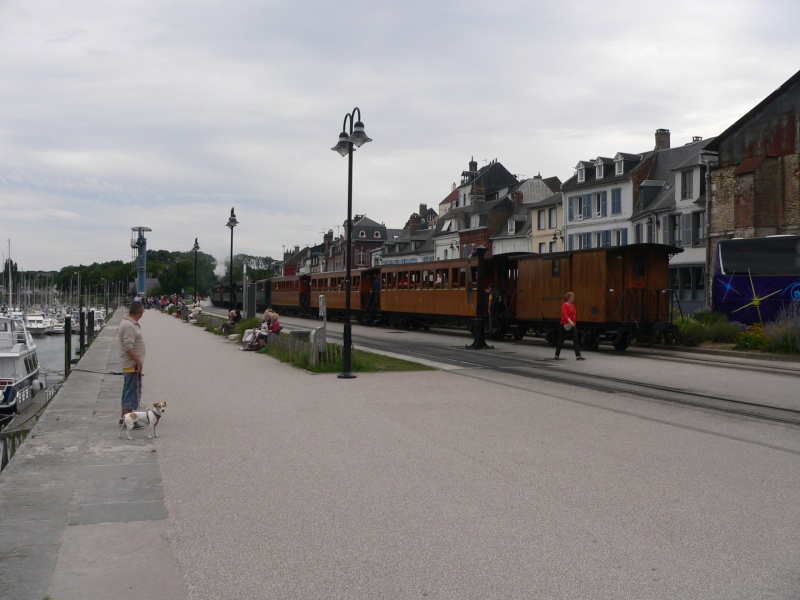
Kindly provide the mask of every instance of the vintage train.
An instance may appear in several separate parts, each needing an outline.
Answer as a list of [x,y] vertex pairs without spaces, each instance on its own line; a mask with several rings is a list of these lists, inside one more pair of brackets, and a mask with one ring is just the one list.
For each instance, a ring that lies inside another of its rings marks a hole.
[[[617,350],[625,350],[633,338],[642,335],[674,332],[672,321],[674,309],[679,307],[677,297],[668,287],[668,263],[670,256],[682,249],[666,245],[649,243],[544,254],[495,255],[481,259],[485,288],[477,290],[479,260],[475,258],[395,265],[353,270],[350,296],[351,314],[361,324],[385,324],[397,328],[429,328],[433,326],[471,326],[476,318],[477,294],[493,295],[493,302],[483,302],[489,313],[487,335],[496,339],[509,335],[519,340],[528,334],[545,336],[550,343],[555,344],[562,302],[567,291],[575,292],[581,345],[595,350],[603,340],[611,341]],[[324,295],[329,318],[343,318],[345,314],[345,272],[327,272],[275,278],[255,282],[257,311],[270,306],[281,314],[314,317],[319,315],[320,296]],[[230,306],[225,289],[219,288],[211,299],[216,306]]]

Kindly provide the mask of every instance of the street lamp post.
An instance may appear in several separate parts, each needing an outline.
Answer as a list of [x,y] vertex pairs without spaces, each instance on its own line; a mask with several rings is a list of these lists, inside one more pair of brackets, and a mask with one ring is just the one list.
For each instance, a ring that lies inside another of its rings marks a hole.
[[226,226],[230,229],[231,233],[230,259],[229,292],[230,308],[234,308],[235,299],[235,295],[233,287],[233,229],[238,223],[234,212],[234,208],[232,206],[230,216]]
[[[346,236],[345,318],[343,336],[343,372],[337,376],[341,379],[351,379],[356,377],[351,371],[351,304],[352,234],[352,192],[353,170],[353,154],[356,148],[372,140],[365,134],[363,123],[361,119],[360,109],[357,107],[345,115],[338,143],[331,149],[343,156],[348,156],[348,186]],[[349,135],[346,133],[349,119]],[[358,120],[353,123],[357,116]]]
[[197,253],[200,249],[197,238],[196,237],[193,248],[194,254],[194,291],[195,301],[197,301],[198,292],[197,287]]

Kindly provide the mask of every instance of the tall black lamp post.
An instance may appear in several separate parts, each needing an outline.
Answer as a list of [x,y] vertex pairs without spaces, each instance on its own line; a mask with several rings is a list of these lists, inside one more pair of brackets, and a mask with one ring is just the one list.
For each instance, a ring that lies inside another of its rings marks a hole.
[[[351,244],[352,236],[352,192],[353,170],[353,151],[365,143],[372,141],[364,132],[364,126],[361,120],[360,110],[357,106],[352,112],[345,115],[338,143],[331,149],[343,156],[348,156],[348,188],[346,234],[346,243],[345,318],[343,336],[343,372],[337,376],[342,379],[348,379],[357,377],[351,372],[351,284],[352,250]],[[346,133],[349,119],[349,135]],[[354,122],[357,116],[358,120]]]
[[471,257],[477,258],[477,285],[476,308],[476,317],[473,321],[474,342],[470,345],[465,348],[478,349],[493,349],[493,347],[485,343],[485,319],[487,311],[486,282],[485,284],[485,255],[487,248],[483,246],[478,246],[472,252]]
[[197,301],[198,292],[197,287],[197,253],[200,249],[197,238],[195,238],[194,245],[192,249],[194,252],[194,291],[195,301]]
[[235,302],[235,294],[233,286],[233,229],[238,223],[234,212],[234,208],[232,207],[230,216],[226,226],[230,228],[231,234],[230,264],[230,276],[229,281],[230,285],[229,292],[230,304],[232,309]]

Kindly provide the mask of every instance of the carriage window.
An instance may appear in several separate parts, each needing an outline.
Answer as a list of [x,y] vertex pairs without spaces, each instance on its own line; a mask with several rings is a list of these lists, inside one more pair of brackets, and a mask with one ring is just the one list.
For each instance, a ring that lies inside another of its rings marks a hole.
[[552,263],[552,267],[551,269],[552,273],[552,277],[560,277],[560,259],[555,259],[551,261]]
[[633,276],[641,277],[645,275],[645,257],[642,255],[635,255],[633,261]]
[[466,274],[464,268],[453,268],[452,278],[453,286],[457,288],[462,288],[462,289],[466,287]]

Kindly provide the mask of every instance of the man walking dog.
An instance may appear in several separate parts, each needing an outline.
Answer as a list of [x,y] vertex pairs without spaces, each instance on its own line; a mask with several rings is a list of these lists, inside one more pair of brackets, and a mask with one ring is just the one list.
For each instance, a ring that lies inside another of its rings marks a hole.
[[[144,313],[143,303],[137,298],[130,304],[129,312],[121,321],[118,332],[120,348],[120,358],[124,379],[121,404],[121,417],[119,423],[121,425],[126,414],[138,410],[141,394],[143,362],[145,357],[145,344],[139,321]],[[142,428],[140,424],[137,428]]]

